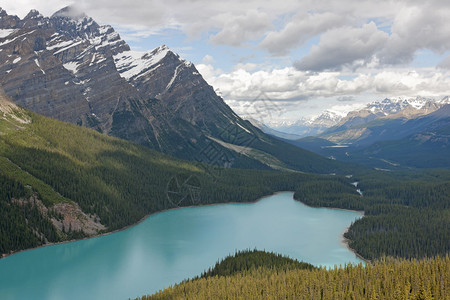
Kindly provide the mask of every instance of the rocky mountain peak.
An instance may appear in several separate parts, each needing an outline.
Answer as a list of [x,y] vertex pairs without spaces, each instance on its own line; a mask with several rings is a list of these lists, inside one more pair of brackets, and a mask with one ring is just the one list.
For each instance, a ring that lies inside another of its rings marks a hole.
[[26,28],[32,30],[33,30],[39,27],[48,27],[49,23],[49,22],[48,18],[46,18],[41,14],[37,10],[33,9],[20,21],[17,24],[18,27]]
[[329,127],[336,125],[343,117],[344,116],[333,111],[327,110],[326,109],[323,113],[318,116],[315,117],[310,120],[310,123],[316,125],[320,125],[324,126]]
[[89,18],[86,14],[74,6],[67,6],[63,8],[54,13],[50,18],[63,18],[69,20],[75,21],[79,21],[86,18],[86,19]]
[[[206,124],[206,121],[221,120],[225,124],[235,121],[237,117],[215,93],[213,89],[206,83],[192,64],[182,59],[164,44],[153,50],[145,52],[132,51],[110,25],[100,25],[73,6],[68,6],[39,22],[31,20],[43,17],[36,11],[29,12],[28,20],[20,20],[13,29],[6,30],[1,26],[0,34],[8,39],[0,48],[0,82],[4,83],[5,91],[17,103],[45,115],[94,128],[102,132],[132,140],[166,152],[183,151],[180,145],[177,150],[169,141],[186,140],[198,142],[200,137],[203,145],[207,140],[200,128],[195,129],[190,127],[194,124]],[[208,127],[212,125],[205,125],[205,130],[216,131]],[[40,22],[46,26],[35,26]],[[242,121],[242,127],[248,126]]]
[[408,107],[415,109],[421,109],[425,106],[431,102],[436,102],[431,99],[418,96],[419,97],[413,98],[386,98],[381,101],[376,101],[368,104],[364,109],[369,110],[375,113],[378,112],[384,113],[385,115],[394,114],[399,112],[404,109]]
[[43,15],[38,11],[39,10],[33,9],[25,16],[24,20],[39,18],[43,18]]
[[154,49],[152,52],[157,52],[166,51],[170,51],[169,47],[166,45],[164,44]]
[[438,109],[442,106],[439,101],[419,96],[415,98],[386,98],[380,101],[375,101],[367,104],[364,108],[349,112],[346,117],[341,120],[338,125],[339,126],[343,125],[347,127],[366,123],[379,118],[403,119],[407,119],[421,115],[428,114]]
[[[271,167],[266,158],[280,152],[278,147],[290,148],[288,144],[280,146],[250,124],[235,114],[206,82],[192,63],[184,60],[164,44],[151,51],[143,52],[132,51],[110,25],[100,25],[74,7],[69,6],[58,11],[49,18],[42,18],[38,12],[30,12],[28,21],[7,16],[0,18],[0,80],[7,94],[15,103],[41,114],[88,127],[106,134],[126,139],[178,157],[219,165],[243,167],[254,165],[264,168]],[[250,143],[255,144],[255,149],[260,149],[266,154],[254,156],[241,155],[237,149],[248,147]],[[299,158],[294,167],[303,170],[303,155],[310,155],[292,146],[291,151],[296,153],[300,151],[302,155],[291,155]],[[219,150],[212,158],[205,153],[211,147]],[[216,154],[220,156],[221,160],[215,160]]]
[[6,11],[4,9],[0,8],[0,29],[4,29],[15,28],[19,22],[21,20],[16,16],[12,16],[8,15]]
[[68,38],[73,39],[79,38],[82,39],[91,39],[99,35],[100,35],[99,29],[100,27],[93,19],[89,17],[85,14],[72,6],[69,6],[64,8],[53,14],[50,18],[51,22],[57,31],[67,36]]
[[442,100],[436,101],[440,104],[443,105],[450,104],[450,97],[448,96],[446,96],[441,99]]

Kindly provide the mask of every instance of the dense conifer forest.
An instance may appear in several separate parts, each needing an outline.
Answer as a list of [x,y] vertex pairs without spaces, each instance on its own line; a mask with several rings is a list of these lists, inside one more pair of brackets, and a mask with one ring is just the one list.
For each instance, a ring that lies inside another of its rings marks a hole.
[[[135,297],[155,290],[178,279],[183,281],[140,299],[339,299],[450,300],[450,54],[449,31],[450,1],[272,1],[214,3],[203,1],[108,1],[108,5],[93,1],[31,1],[46,14],[53,5],[75,2],[47,18],[34,8],[23,18],[8,14],[3,8],[24,16],[24,2],[8,1],[0,6],[0,299],[118,298],[129,291]],[[301,216],[309,224],[297,223],[299,216],[278,211],[275,205],[260,211],[217,215],[205,209],[203,215],[191,214],[194,206],[251,202],[280,191],[293,191],[295,200],[330,214]],[[282,239],[259,243],[270,234],[297,242],[282,248],[282,252],[327,255],[326,262],[344,259],[340,252],[353,251],[362,263],[323,267],[265,251],[236,249],[234,255],[218,259],[215,266],[202,270],[216,252],[249,242],[268,247],[282,245]],[[139,228],[96,239],[17,254],[21,250],[99,236],[127,229],[153,214],[164,211]],[[332,233],[343,243],[326,254],[317,252]],[[177,54],[164,45],[147,52],[147,45],[164,40],[184,53]],[[121,26],[118,31],[87,16],[92,13]],[[331,218],[330,209],[360,211]],[[34,111],[73,123],[65,123],[18,107],[19,103]],[[343,232],[341,225],[348,215],[356,220]],[[341,233],[314,231],[335,226]],[[130,46],[119,35],[134,38]],[[302,239],[298,232],[308,234],[316,239]],[[371,98],[388,97],[382,100],[365,104]]]
[[[49,220],[43,217],[35,206],[28,203],[25,204],[13,203],[13,199],[20,199],[32,196],[29,188],[24,187],[21,183],[10,178],[0,173],[0,253],[5,253],[13,249],[22,249],[34,247],[44,242],[44,235],[50,241],[57,241],[58,237],[55,229]],[[40,237],[33,233],[32,228],[35,228],[44,234]]]
[[[231,169],[183,161],[122,140],[105,136],[91,130],[49,119],[25,110],[20,112],[20,117],[31,119],[30,124],[14,124],[0,119],[0,127],[3,133],[0,137],[0,183],[3,187],[0,194],[0,226],[1,254],[49,243],[87,236],[81,231],[59,230],[50,221],[51,217],[56,220],[63,218],[52,210],[55,204],[76,202],[85,213],[93,217],[107,228],[96,233],[116,230],[135,223],[148,214],[176,207],[233,202],[249,202],[278,191],[296,191],[295,198],[311,206],[332,207],[365,211],[365,217],[355,222],[345,236],[349,239],[349,245],[365,258],[370,260],[384,256],[415,258],[448,254],[450,247],[450,172],[446,170],[411,171],[400,173],[353,169],[353,175],[348,177],[280,171]],[[39,208],[39,200],[46,207],[46,214]],[[357,188],[363,192],[362,196],[357,192]]]
[[[6,240],[0,247],[0,254],[33,247],[50,242],[55,242],[87,236],[79,231],[59,230],[52,225],[49,218],[62,219],[60,215],[51,213],[55,204],[76,202],[87,215],[96,216],[96,220],[106,226],[106,230],[97,232],[113,231],[135,223],[149,214],[167,209],[186,206],[233,202],[249,202],[281,190],[294,190],[300,180],[309,180],[310,175],[294,172],[231,169],[179,160],[135,144],[100,134],[92,130],[54,120],[24,110],[17,112],[23,118],[29,118],[30,124],[16,124],[10,120],[0,119],[0,127],[3,133],[0,137],[0,184],[5,186],[0,195],[0,213],[5,216],[0,223],[1,240]],[[39,208],[40,201],[48,211],[44,213]]]
[[[275,253],[251,252],[238,253],[233,257],[229,257],[209,272],[210,276],[203,276],[194,280],[188,280],[150,296],[142,296],[141,300],[156,299],[325,299],[435,299],[448,299],[450,292],[450,256],[412,260],[385,258],[375,261],[371,264],[346,265],[331,269],[306,267],[297,261],[286,258],[278,258],[274,260]],[[243,257],[255,263],[251,268],[241,262]]]
[[291,269],[307,269],[311,270],[316,269],[313,265],[295,260],[282,255],[258,250],[254,249],[255,250],[247,250],[237,251],[233,256],[229,256],[216,263],[216,265],[203,273],[199,278],[205,278],[217,276],[227,276],[234,275],[241,272],[259,268],[260,267],[265,267],[276,270],[277,272],[284,271]]
[[319,178],[314,181],[300,182],[294,197],[311,206],[332,207],[365,211],[365,217],[356,221],[345,234],[350,246],[366,259],[372,259],[387,256],[410,258],[431,257],[435,255],[446,255],[450,250],[450,172],[442,170],[429,170],[421,172],[417,171],[400,173],[370,172],[352,177],[353,182],[358,182],[357,187],[362,191],[363,195],[358,194],[344,179],[335,179]]

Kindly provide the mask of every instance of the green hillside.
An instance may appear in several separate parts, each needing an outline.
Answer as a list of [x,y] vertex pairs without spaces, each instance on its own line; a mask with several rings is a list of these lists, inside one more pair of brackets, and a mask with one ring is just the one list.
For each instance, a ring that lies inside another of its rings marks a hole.
[[361,255],[370,260],[386,256],[409,258],[431,257],[437,255],[445,255],[450,253],[450,192],[450,172],[443,170],[429,170],[420,172],[365,172],[352,177],[353,182],[357,182],[357,186],[363,195],[358,194],[344,179],[333,178],[333,180],[325,178],[300,183],[293,197],[308,205],[319,207],[330,207],[364,211],[365,217],[354,222],[344,236],[349,240],[349,245]]
[[284,271],[291,269],[307,269],[311,270],[316,269],[313,265],[295,260],[281,255],[270,252],[261,251],[254,249],[256,250],[250,250],[236,251],[235,256],[229,256],[216,263],[216,265],[203,273],[200,278],[207,278],[217,276],[229,276],[261,267],[265,267],[270,268],[277,272]]
[[442,126],[433,130],[429,130],[415,134],[399,140],[377,142],[355,153],[356,159],[365,157],[369,157],[389,160],[403,166],[410,166],[420,168],[450,168],[450,148],[449,144],[450,130],[450,118],[441,122]]
[[[450,256],[432,258],[420,260],[411,260],[383,259],[367,265],[348,265],[328,270],[324,268],[318,269],[306,268],[295,265],[299,262],[292,260],[290,266],[286,268],[284,262],[275,265],[267,263],[275,254],[255,252],[243,254],[261,262],[260,266],[253,268],[242,267],[239,271],[226,276],[216,275],[183,282],[159,292],[151,296],[142,296],[141,300],[154,299],[275,299],[438,299],[448,299],[450,292]],[[239,264],[242,254],[227,258],[230,263],[234,261]]]
[[44,117],[27,111],[7,102],[2,102],[0,118],[0,181],[2,188],[0,207],[0,254],[36,246],[49,242],[54,242],[94,235],[123,228],[138,221],[148,214],[175,207],[216,203],[251,201],[280,190],[293,190],[299,181],[308,179],[309,175],[290,172],[230,169],[179,160],[132,143],[103,135],[91,130]]
[[[362,170],[355,172],[352,178],[328,175],[319,175],[294,172],[232,169],[178,160],[142,146],[100,134],[92,130],[50,119],[2,102],[0,122],[0,253],[7,253],[48,243],[80,238],[121,229],[137,222],[148,214],[176,207],[233,202],[249,202],[277,191],[289,190],[296,191],[295,198],[309,205],[364,210],[367,216],[355,222],[346,235],[352,247],[365,258],[373,259],[386,255],[402,257],[419,257],[437,255],[444,255],[450,251],[449,229],[450,171],[427,171],[404,173],[391,173]],[[361,197],[352,185],[352,181],[360,181],[358,186],[365,194]]]

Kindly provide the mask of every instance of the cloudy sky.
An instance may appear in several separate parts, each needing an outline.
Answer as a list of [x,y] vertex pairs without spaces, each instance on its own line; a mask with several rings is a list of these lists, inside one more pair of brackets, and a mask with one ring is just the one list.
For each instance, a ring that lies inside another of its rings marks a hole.
[[[306,116],[317,114],[326,109],[343,112],[370,102],[388,97],[414,97],[418,96],[439,98],[450,94],[450,0],[375,1],[347,0],[328,1],[324,0],[290,0],[276,1],[254,0],[185,0],[78,0],[75,4],[100,24],[112,24],[134,50],[150,50],[164,43],[187,60],[192,61],[210,84],[214,86],[231,107],[241,114],[251,114],[253,103],[258,102],[269,103],[277,114],[276,119],[293,120]],[[49,16],[56,10],[74,2],[62,0],[5,0],[0,5],[9,13],[23,17],[32,8],[38,9],[44,16]]]

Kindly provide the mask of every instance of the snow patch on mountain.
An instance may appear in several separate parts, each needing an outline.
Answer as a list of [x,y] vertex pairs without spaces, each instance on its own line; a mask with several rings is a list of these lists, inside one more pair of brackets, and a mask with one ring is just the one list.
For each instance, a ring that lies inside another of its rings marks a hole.
[[75,62],[68,62],[70,63],[63,64],[64,68],[65,68],[75,74],[76,73],[77,73],[79,65]]
[[365,109],[369,110],[375,113],[380,112],[386,115],[398,113],[408,107],[415,108],[413,109],[419,110],[425,107],[428,102],[433,101],[430,99],[419,97],[414,98],[410,98],[406,99],[402,98],[386,98],[380,102],[376,101],[368,104]]
[[128,80],[134,77],[141,76],[147,72],[156,68],[151,68],[159,63],[167,54],[170,50],[167,46],[163,45],[149,52],[125,51],[114,56],[114,60],[116,67],[120,74],[120,76]]
[[362,108],[346,112],[330,110],[326,110],[320,115],[307,118],[300,118],[296,121],[292,121],[274,120],[265,125],[282,132],[292,134],[303,136],[314,135],[319,134],[334,126],[341,126],[345,124],[347,127],[365,123],[380,118],[401,118],[406,119],[413,118],[431,113],[446,104],[450,104],[450,97],[445,97],[439,100],[421,97],[411,98],[400,98],[386,98],[380,101],[375,101],[368,104]]
[[55,55],[61,53],[71,48],[81,44],[83,42],[82,40],[74,43],[72,42],[74,41],[71,41],[72,43],[65,47],[58,50],[53,54]]
[[444,105],[450,104],[450,97],[448,96],[445,97],[440,100],[436,101],[438,103],[443,106]]
[[19,38],[23,37],[27,35],[31,34],[37,30],[33,30],[31,31],[30,31],[15,37],[13,39],[7,40],[1,43],[0,42],[0,46],[4,46],[5,45],[13,42]]
[[[48,42],[47,43],[47,50],[59,49],[63,49],[67,47],[68,47],[74,43],[74,41],[73,40],[63,41],[58,43],[56,39],[60,38],[59,37],[55,37],[55,39],[53,39]],[[52,44],[55,42],[57,42],[56,44]]]
[[330,127],[336,125],[342,118],[346,116],[346,113],[337,112],[329,110],[325,110],[322,114],[313,117],[305,122],[304,123],[304,124],[317,127],[319,126]]
[[39,59],[34,59],[34,61],[37,66],[43,74],[46,74],[44,70],[42,69],[38,60]]
[[7,37],[16,31],[18,30],[15,29],[0,29],[0,38],[5,38]]
[[179,70],[182,65],[178,65],[175,69],[174,74],[170,81],[166,87],[166,91],[170,89],[170,88],[174,82],[179,72]]

